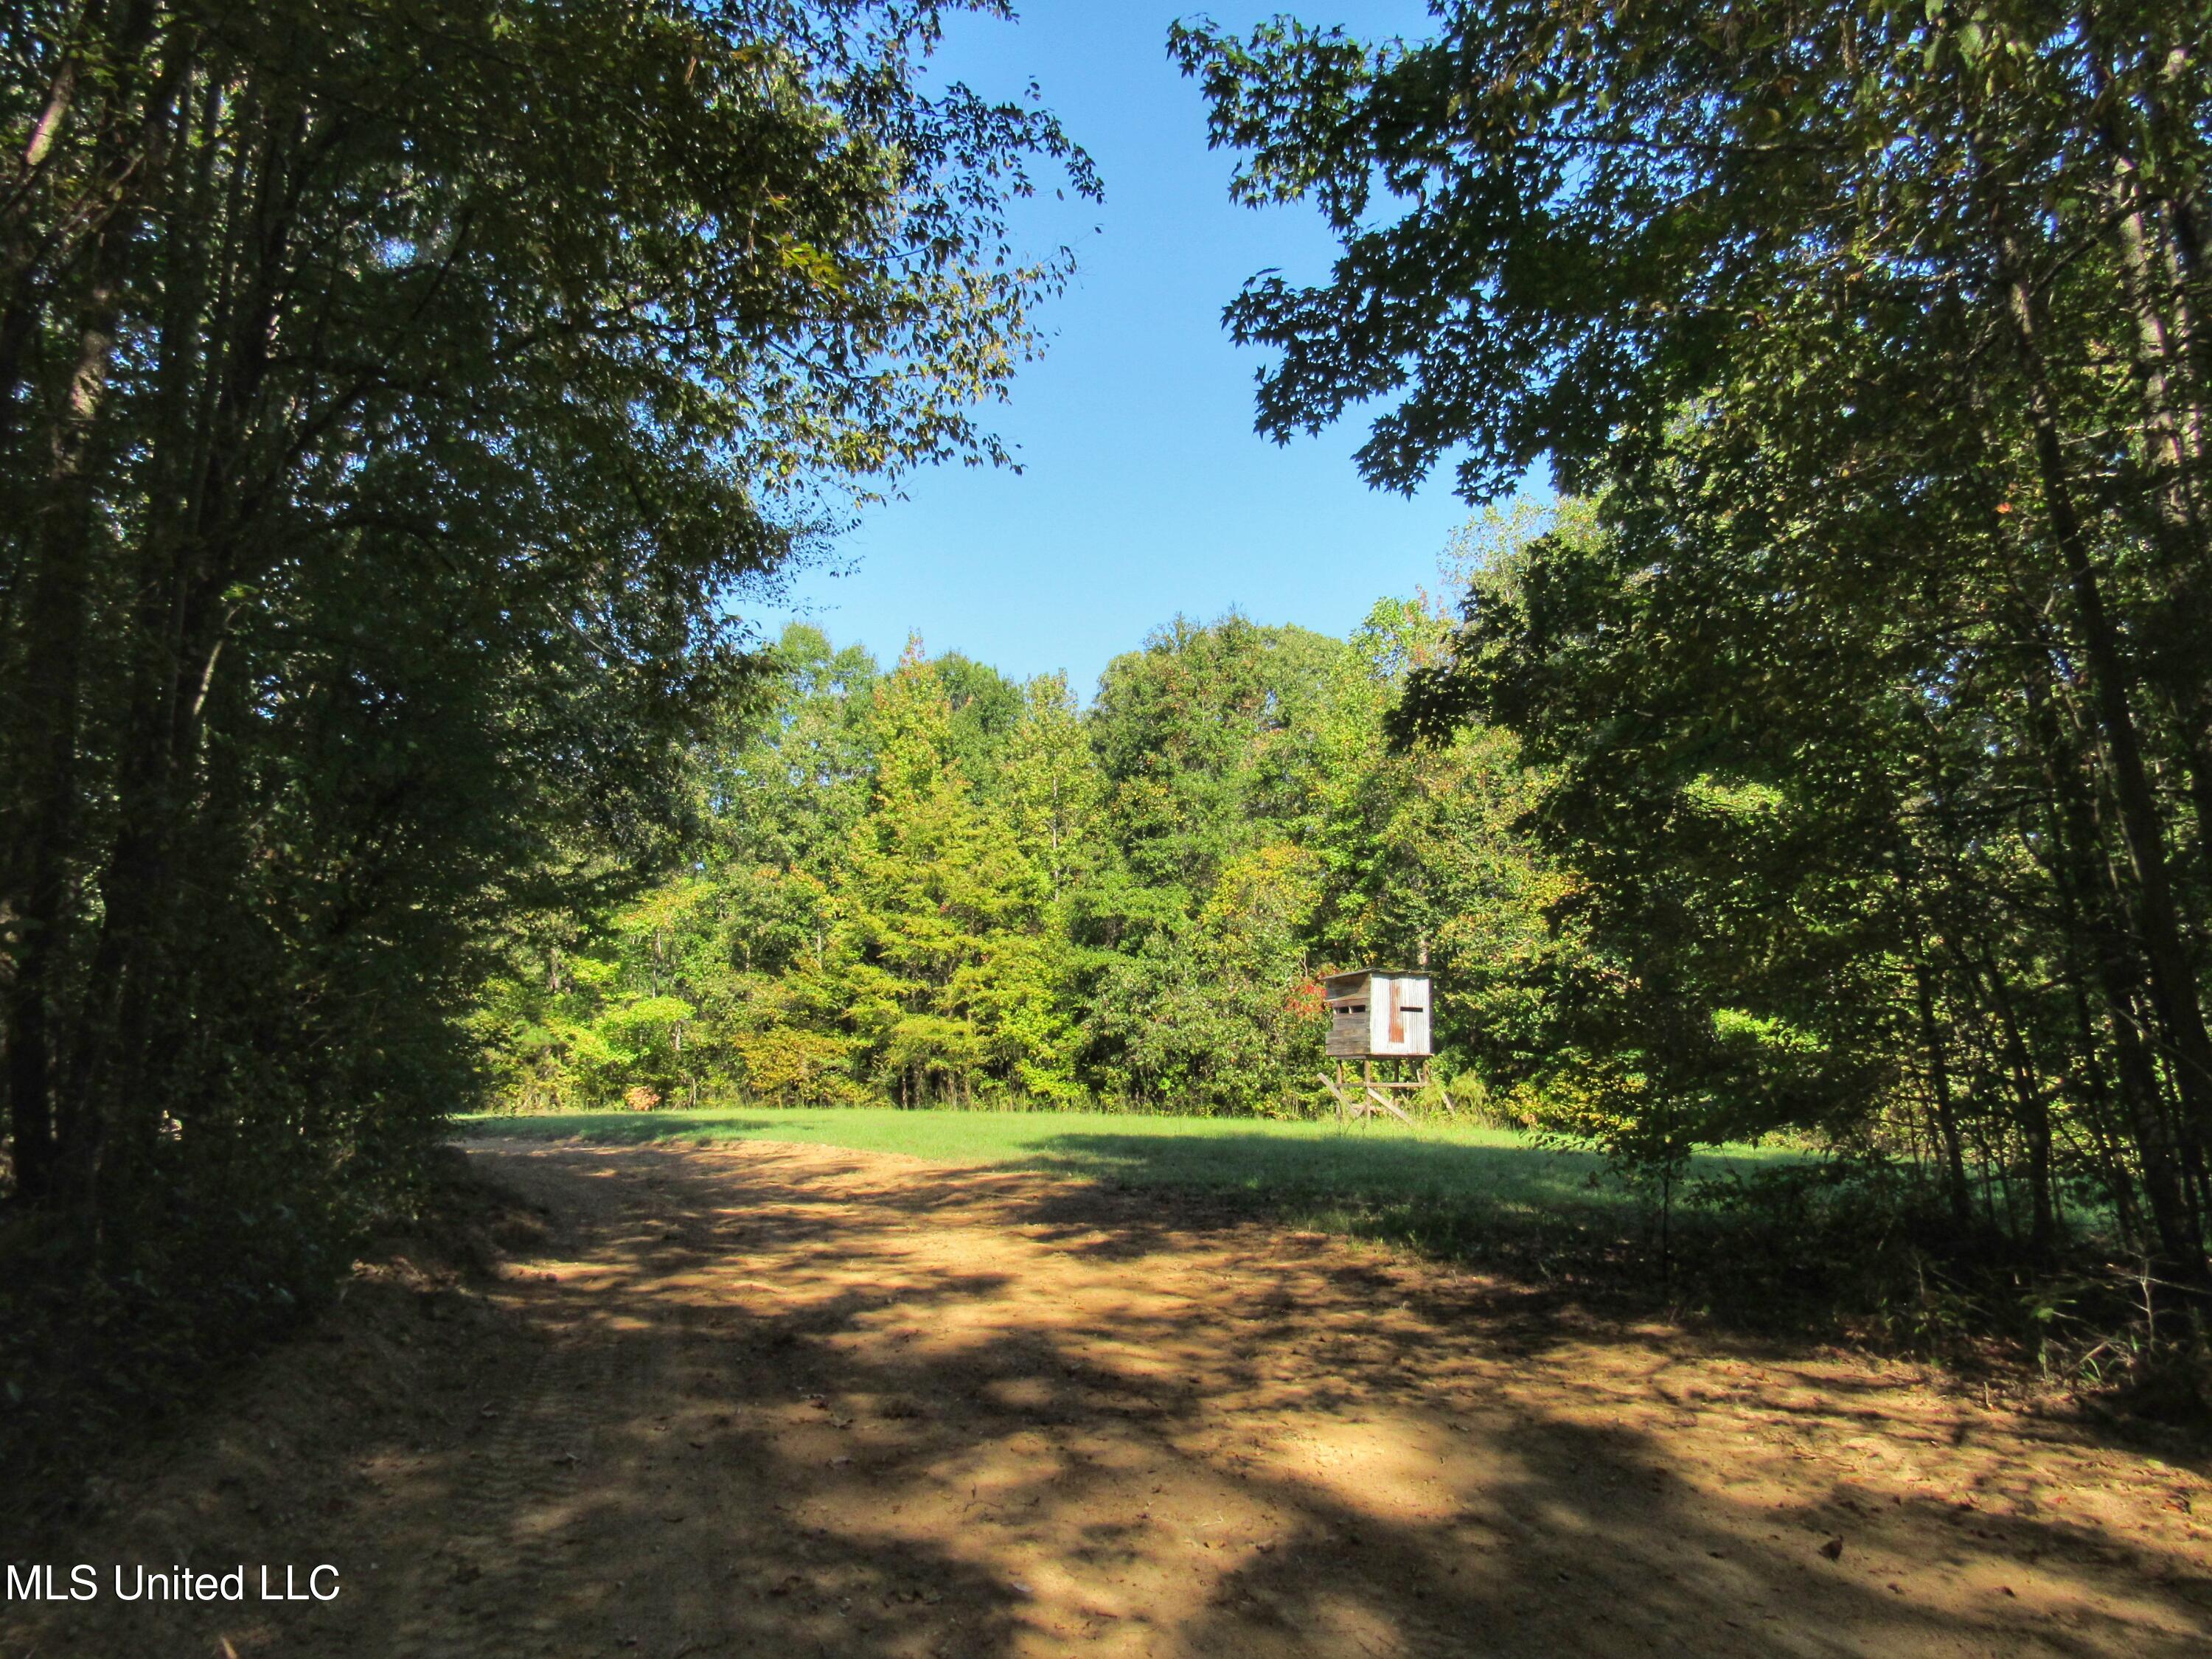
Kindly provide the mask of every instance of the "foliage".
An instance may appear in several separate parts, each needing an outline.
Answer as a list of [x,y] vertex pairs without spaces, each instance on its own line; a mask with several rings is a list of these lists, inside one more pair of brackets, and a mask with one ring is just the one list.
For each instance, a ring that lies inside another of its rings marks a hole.
[[643,1089],[667,1105],[719,1102],[1124,1107],[1280,1115],[1313,1110],[1324,1022],[1316,975],[1337,964],[1431,954],[1446,987],[1438,1017],[1445,1063],[1480,1099],[1478,1067],[1531,1038],[1525,1008],[1559,945],[1540,914],[1556,885],[1509,824],[1531,787],[1509,742],[1476,732],[1440,756],[1388,755],[1381,723],[1408,667],[1440,646],[1442,621],[1426,601],[1385,602],[1350,644],[1231,616],[1207,627],[1180,620],[1109,665],[1092,707],[1079,711],[1059,676],[1017,685],[965,658],[928,659],[915,643],[889,675],[801,624],[783,636],[776,692],[752,726],[729,729],[695,750],[707,852],[696,869],[575,934],[556,955],[536,945],[487,986],[477,1025],[508,1107],[530,1111],[601,1106]]
[[[700,737],[741,712],[762,674],[730,610],[867,492],[915,465],[998,454],[975,414],[1033,345],[1030,313],[1064,270],[1007,252],[1006,211],[1041,157],[1094,189],[1087,163],[1045,112],[932,88],[939,8],[846,0],[198,3],[43,0],[0,23],[0,1110],[8,1128],[4,1283],[76,1277],[137,1304],[296,1305],[342,1270],[358,1229],[408,1199],[439,1126],[481,1087],[467,1015],[491,962],[665,873],[704,803],[689,759]],[[499,1005],[522,1066],[556,1090],[570,1073],[657,1091],[683,1076],[684,1039],[708,1011],[661,984],[597,1002],[622,951],[663,952],[712,896],[696,887],[660,891],[624,917],[621,950],[553,959],[538,987]],[[8,1382],[52,1378],[28,1322],[3,1310]],[[790,882],[750,926],[804,932],[811,895]]]
[[1261,427],[1279,435],[1384,400],[1360,464],[1401,489],[1451,457],[1470,496],[1494,496],[1540,458],[1583,500],[1563,522],[1482,564],[1448,661],[1415,671],[1397,733],[1441,741],[1470,723],[1510,731],[1545,781],[1532,821],[1571,881],[1552,914],[1583,942],[1542,999],[1550,1048],[1529,1066],[1580,1095],[1582,1127],[1662,1169],[1694,1142],[1787,1128],[1908,1158],[1933,1187],[1954,1237],[1993,1228],[2044,1261],[2104,1214],[2184,1282],[2205,1282],[2212,1101],[2204,941],[2212,927],[2212,659],[2201,649],[2212,569],[2205,498],[2207,82],[2193,12],[2154,5],[1574,7],[1542,0],[1462,0],[1438,7],[1433,39],[1374,47],[1285,21],[1239,39],[1203,22],[1176,29],[1173,49],[1212,97],[1214,139],[1242,151],[1241,197],[1315,201],[1343,244],[1327,281],[1256,277],[1229,310],[1235,332],[1279,352],[1261,389]]

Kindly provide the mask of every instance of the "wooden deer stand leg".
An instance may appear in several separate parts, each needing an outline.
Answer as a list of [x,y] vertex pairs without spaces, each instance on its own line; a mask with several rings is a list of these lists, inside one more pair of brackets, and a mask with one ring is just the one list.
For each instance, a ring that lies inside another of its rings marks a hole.
[[1340,1125],[1348,1119],[1350,1106],[1345,1093],[1344,1065],[1342,1060],[1338,1060],[1336,1078],[1333,1080],[1326,1072],[1317,1073],[1318,1079],[1333,1097]]
[[1407,1087],[1402,1081],[1377,1084],[1373,1073],[1373,1061],[1371,1058],[1363,1063],[1363,1082],[1365,1098],[1361,1106],[1363,1116],[1370,1119],[1379,1112],[1387,1112],[1412,1128],[1413,1120],[1388,1097],[1385,1089]]

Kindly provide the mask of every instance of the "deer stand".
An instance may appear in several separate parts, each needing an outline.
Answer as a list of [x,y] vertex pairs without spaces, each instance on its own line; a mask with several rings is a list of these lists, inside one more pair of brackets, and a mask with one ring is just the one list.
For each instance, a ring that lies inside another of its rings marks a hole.
[[[1431,981],[1427,975],[1369,968],[1328,975],[1323,981],[1324,1002],[1331,1018],[1325,1054],[1336,1063],[1334,1080],[1324,1072],[1317,1075],[1335,1102],[1340,1123],[1388,1114],[1411,1127],[1413,1120],[1391,1097],[1395,1093],[1418,1091],[1431,1085]],[[1358,1060],[1361,1071],[1356,1085],[1347,1079],[1346,1061]],[[1456,1114],[1449,1095],[1440,1091],[1447,1113]]]

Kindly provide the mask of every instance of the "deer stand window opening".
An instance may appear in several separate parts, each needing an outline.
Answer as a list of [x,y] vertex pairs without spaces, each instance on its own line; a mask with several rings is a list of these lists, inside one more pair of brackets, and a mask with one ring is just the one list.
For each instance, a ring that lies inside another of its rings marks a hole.
[[[1419,1091],[1431,1085],[1431,981],[1426,975],[1370,968],[1329,975],[1323,981],[1324,1000],[1331,1018],[1325,1054],[1335,1062],[1335,1077],[1322,1073],[1319,1079],[1334,1099],[1340,1120],[1368,1119],[1384,1112],[1411,1126],[1412,1119],[1390,1097],[1395,1092]],[[1347,1077],[1347,1062],[1358,1060],[1361,1071],[1356,1080]],[[1448,1093],[1441,1095],[1447,1112],[1456,1113]]]

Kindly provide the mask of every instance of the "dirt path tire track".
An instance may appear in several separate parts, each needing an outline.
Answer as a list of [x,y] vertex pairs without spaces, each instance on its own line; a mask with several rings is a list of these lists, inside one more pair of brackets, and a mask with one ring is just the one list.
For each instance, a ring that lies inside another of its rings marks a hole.
[[388,1650],[394,1659],[524,1659],[544,1653],[559,1625],[556,1587],[564,1565],[558,1529],[540,1518],[557,1508],[592,1454],[594,1432],[620,1405],[623,1384],[641,1371],[637,1350],[611,1345],[568,1343],[552,1347],[514,1382],[507,1404],[494,1407],[493,1430],[466,1462],[444,1517],[445,1540],[436,1553],[415,1555],[406,1566]]

